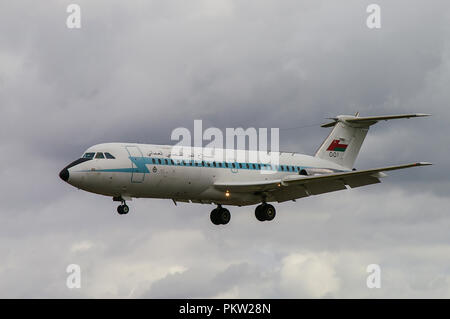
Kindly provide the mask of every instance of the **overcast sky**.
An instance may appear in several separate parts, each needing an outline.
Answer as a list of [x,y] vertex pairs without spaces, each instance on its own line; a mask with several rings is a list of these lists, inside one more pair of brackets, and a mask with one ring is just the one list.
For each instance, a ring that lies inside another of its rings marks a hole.
[[[66,7],[73,1],[1,1],[0,6],[0,129],[2,155],[0,161],[0,297],[202,297],[333,298],[450,297],[450,173],[448,169],[450,113],[450,4],[447,0],[417,1],[224,0],[76,1],[81,7],[81,29],[66,28]],[[144,199],[130,201],[130,214],[118,216],[115,203],[109,198],[77,190],[59,179],[58,172],[91,145],[102,142],[137,142],[169,144],[171,131],[178,126],[192,128],[194,119],[202,119],[205,127],[280,127],[281,149],[313,154],[330,130],[318,127],[327,117],[359,111],[362,116],[418,112],[434,114],[429,118],[382,122],[371,128],[356,163],[358,169],[420,161],[434,162],[434,166],[391,172],[381,184],[276,204],[277,216],[273,222],[257,222],[253,207],[229,207],[233,218],[226,227],[215,227],[208,218],[213,205],[175,204],[168,200]],[[373,30],[366,27],[366,8],[371,2],[381,5],[381,29]],[[66,288],[66,266],[78,263],[82,273],[82,289]],[[368,264],[380,264],[382,284],[380,289],[366,288]]]

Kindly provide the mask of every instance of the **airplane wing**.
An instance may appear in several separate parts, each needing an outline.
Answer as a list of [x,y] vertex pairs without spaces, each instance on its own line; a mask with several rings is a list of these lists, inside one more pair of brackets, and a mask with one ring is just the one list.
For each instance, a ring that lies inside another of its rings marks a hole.
[[275,179],[258,182],[249,182],[215,183],[214,186],[218,189],[231,192],[266,192],[270,199],[281,202],[288,200],[340,190],[347,189],[346,185],[354,188],[377,183],[381,183],[379,179],[387,175],[382,172],[387,171],[402,169],[411,167],[431,165],[432,163],[424,162],[413,163],[365,170],[309,176],[301,175],[289,175],[279,179]]

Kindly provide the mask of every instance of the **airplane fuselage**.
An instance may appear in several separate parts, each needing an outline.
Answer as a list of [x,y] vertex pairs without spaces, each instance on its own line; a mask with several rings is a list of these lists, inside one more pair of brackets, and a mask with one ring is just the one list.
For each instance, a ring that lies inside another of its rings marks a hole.
[[[213,203],[225,205],[236,205],[240,206],[257,204],[262,202],[261,194],[257,192],[239,192],[233,193],[216,188],[215,183],[230,183],[242,181],[253,182],[267,181],[295,174],[328,173],[349,171],[338,164],[315,157],[294,153],[280,152],[278,165],[262,164],[256,161],[239,160],[237,155],[218,161],[210,154],[210,150],[202,150],[201,156],[179,159],[174,158],[172,146],[166,145],[137,144],[131,143],[106,143],[93,146],[86,150],[82,158],[69,165],[65,170],[61,171],[60,176],[70,184],[82,190],[111,197],[132,198],[163,198],[196,203]],[[245,152],[248,159],[251,152]],[[265,201],[274,201],[269,197]]]

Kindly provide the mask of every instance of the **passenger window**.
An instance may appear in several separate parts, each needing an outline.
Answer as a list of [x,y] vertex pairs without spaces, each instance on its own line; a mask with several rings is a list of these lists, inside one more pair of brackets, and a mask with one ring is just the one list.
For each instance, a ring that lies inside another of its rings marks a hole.
[[105,158],[103,153],[101,152],[97,152],[95,158],[98,159],[104,159]]
[[228,163],[226,162],[224,163],[226,168],[228,168]]
[[107,159],[115,159],[115,157],[108,152],[105,152],[104,154]]
[[235,168],[235,163],[232,163],[232,167]]
[[166,158],[164,161],[166,165],[168,164],[168,160]]
[[158,158],[158,163],[161,164],[162,163],[160,158],[159,160]]
[[87,158],[90,159],[94,158],[95,153],[93,152],[88,152],[90,153],[85,153],[83,156],[83,158]]

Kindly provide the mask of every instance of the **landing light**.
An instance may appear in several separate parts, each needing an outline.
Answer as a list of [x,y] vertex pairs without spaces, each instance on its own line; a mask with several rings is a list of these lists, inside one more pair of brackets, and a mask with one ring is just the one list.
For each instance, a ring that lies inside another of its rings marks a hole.
[[231,196],[230,195],[229,191],[226,191],[225,196],[227,197]]

